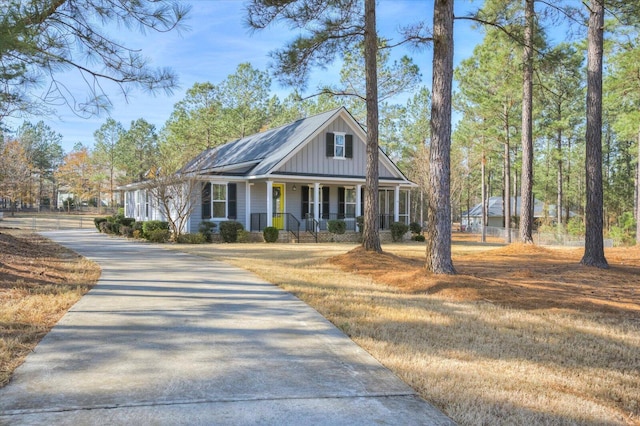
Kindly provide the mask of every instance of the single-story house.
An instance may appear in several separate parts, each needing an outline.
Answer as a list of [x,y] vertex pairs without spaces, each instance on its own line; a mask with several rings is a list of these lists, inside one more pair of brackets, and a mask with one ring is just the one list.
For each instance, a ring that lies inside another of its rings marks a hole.
[[[344,219],[348,230],[357,230],[356,218],[364,213],[364,193],[367,156],[365,131],[345,108],[340,108],[298,120],[286,125],[236,140],[203,152],[183,167],[182,172],[196,176],[200,186],[192,198],[195,205],[185,226],[185,232],[197,232],[201,221],[220,222],[230,220],[241,222],[248,231],[260,231],[269,225],[294,233],[300,231],[323,231],[327,229],[327,220]],[[388,228],[391,222],[398,221],[409,223],[410,189],[415,187],[383,151],[379,149],[379,225],[381,229]],[[138,220],[165,219],[143,183],[125,186],[125,214]]]
[[[492,196],[487,201],[487,221],[486,226],[495,227],[504,227],[504,206],[503,197],[497,196]],[[555,223],[556,213],[556,206],[552,204],[545,205],[541,200],[534,200],[534,221],[539,223],[546,219]],[[473,228],[481,226],[482,210],[482,203],[475,204],[475,206],[461,214],[461,224],[466,227],[469,226]],[[510,207],[511,211],[511,217],[520,217],[520,203],[521,197],[517,197],[511,197]],[[572,218],[576,213],[570,212]]]

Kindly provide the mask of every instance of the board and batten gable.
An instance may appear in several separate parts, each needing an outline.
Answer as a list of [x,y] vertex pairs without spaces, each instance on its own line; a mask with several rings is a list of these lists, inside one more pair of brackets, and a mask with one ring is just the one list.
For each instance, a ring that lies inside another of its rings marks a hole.
[[[355,132],[342,117],[338,117],[330,123],[309,142],[279,168],[272,173],[278,173],[304,175],[360,177],[364,177],[366,173],[366,142],[360,138],[359,132]],[[342,133],[353,135],[353,158],[338,159],[326,155],[326,133]],[[393,178],[398,177],[380,160],[379,165],[379,177],[384,178]]]

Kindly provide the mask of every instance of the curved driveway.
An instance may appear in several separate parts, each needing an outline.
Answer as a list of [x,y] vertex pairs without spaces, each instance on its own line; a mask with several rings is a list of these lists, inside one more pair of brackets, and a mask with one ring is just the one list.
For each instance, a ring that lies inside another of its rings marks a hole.
[[99,263],[103,270],[99,283],[66,314],[15,373],[12,382],[0,391],[0,424],[159,424],[306,425],[373,424],[438,425],[451,424],[450,420],[420,398],[406,385],[312,309],[293,296],[245,271],[223,263],[166,250],[149,244],[107,237],[94,231],[81,230],[46,233],[48,237]]

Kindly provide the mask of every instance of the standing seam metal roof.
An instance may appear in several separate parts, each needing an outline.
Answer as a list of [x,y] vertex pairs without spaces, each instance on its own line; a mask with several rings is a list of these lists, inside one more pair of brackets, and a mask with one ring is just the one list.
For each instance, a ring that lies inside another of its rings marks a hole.
[[192,160],[184,167],[183,172],[200,172],[237,164],[256,163],[256,166],[251,169],[251,173],[255,175],[262,175],[267,173],[288,154],[305,141],[319,128],[329,121],[345,107],[341,107],[317,115],[301,119],[274,129],[248,136],[205,151]]

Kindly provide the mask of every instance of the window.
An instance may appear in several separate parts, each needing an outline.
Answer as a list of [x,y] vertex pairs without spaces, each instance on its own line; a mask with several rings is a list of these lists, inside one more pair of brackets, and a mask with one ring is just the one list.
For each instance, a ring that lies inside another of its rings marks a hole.
[[338,187],[338,219],[352,218],[356,218],[356,189],[352,187],[350,188]]
[[145,218],[149,219],[151,217],[150,212],[150,195],[148,191],[145,191]]
[[356,208],[356,188],[345,188],[345,216],[348,218],[355,218]]
[[335,134],[334,145],[334,158],[345,158],[345,135],[343,134]]
[[227,219],[227,184],[204,183],[202,191],[202,219]]
[[342,133],[326,133],[326,156],[341,159],[353,158],[353,135]]
[[399,194],[399,221],[409,225],[409,207],[410,195],[409,191],[405,190],[401,190]]
[[212,206],[213,218],[226,218],[226,185],[220,184],[212,184]]

